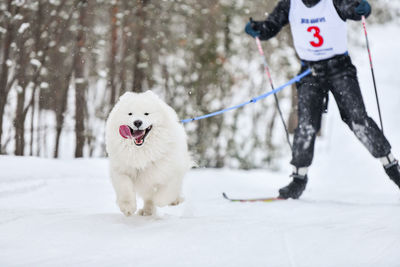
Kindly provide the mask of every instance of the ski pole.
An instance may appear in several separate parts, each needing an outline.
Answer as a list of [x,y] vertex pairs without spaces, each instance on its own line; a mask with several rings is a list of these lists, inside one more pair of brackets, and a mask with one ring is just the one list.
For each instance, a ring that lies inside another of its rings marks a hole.
[[362,22],[364,30],[366,42],[367,49],[369,57],[370,65],[372,76],[375,93],[376,100],[377,104],[378,111],[380,122],[382,132],[383,134],[383,125],[381,112],[380,107],[380,103],[379,101],[375,78],[373,66],[371,53],[370,50],[368,36],[367,34],[365,17],[363,14],[362,18]]
[[[259,37],[255,37],[257,46],[258,46],[258,49],[263,61],[265,71],[268,77],[272,90],[275,90],[274,87],[272,79],[267,62],[265,56]],[[292,144],[291,144],[288,130],[287,126],[283,117],[283,116],[279,103],[278,97],[274,93],[274,97],[279,114],[286,133],[286,136],[287,142],[291,150],[292,151],[293,151]],[[251,21],[253,20],[251,19],[250,19]]]

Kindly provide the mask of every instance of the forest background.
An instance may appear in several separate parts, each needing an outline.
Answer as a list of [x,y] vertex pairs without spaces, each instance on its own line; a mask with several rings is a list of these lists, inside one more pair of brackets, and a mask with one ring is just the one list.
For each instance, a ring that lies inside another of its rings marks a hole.
[[[184,119],[201,115],[246,101],[271,89],[266,79],[254,39],[244,34],[244,27],[250,17],[260,20],[266,17],[276,4],[276,0],[249,1],[237,0],[162,0],[46,0],[0,0],[0,154],[47,157],[106,157],[104,138],[105,119],[120,95],[127,91],[141,92],[150,89],[158,94],[177,111],[179,118]],[[290,152],[274,101],[272,97],[249,107],[185,125],[191,152],[200,166],[249,169],[254,168],[276,168],[280,158]],[[299,62],[293,49],[289,26],[285,28],[278,36],[263,44],[276,87],[295,76],[299,69]],[[399,2],[387,1],[370,1],[374,14],[367,20],[368,24],[383,24],[398,18],[400,14]],[[293,87],[287,88],[278,95],[290,132],[296,125],[296,93]],[[362,30],[361,22],[350,22],[349,42],[359,42],[359,49],[365,49],[365,44],[352,37],[353,33]]]

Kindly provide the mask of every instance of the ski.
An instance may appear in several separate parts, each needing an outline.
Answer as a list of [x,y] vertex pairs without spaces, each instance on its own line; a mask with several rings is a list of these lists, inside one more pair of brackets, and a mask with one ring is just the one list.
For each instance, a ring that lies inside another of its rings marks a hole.
[[224,191],[222,194],[224,198],[232,202],[271,202],[281,200],[286,200],[283,198],[276,197],[258,198],[232,198],[228,197],[226,193]]

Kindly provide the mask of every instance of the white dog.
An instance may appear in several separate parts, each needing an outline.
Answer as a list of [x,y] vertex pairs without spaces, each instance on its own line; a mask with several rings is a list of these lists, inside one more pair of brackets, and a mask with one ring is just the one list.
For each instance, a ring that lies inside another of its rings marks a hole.
[[112,182],[117,198],[117,203],[121,211],[127,216],[134,214],[137,208],[136,201],[136,194],[144,200],[144,207],[138,211],[138,215],[152,215],[155,211],[155,206],[176,205],[183,201],[181,194],[182,181],[185,174],[193,165],[187,147],[187,138],[183,126],[179,121],[176,112],[151,91],[147,91],[143,93],[136,93],[128,92],[121,96],[118,102],[112,110],[107,120],[106,131],[106,147],[110,161],[110,171]]

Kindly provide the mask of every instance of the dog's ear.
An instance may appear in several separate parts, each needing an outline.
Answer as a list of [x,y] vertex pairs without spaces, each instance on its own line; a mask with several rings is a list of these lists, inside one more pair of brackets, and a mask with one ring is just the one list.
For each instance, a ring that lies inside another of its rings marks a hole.
[[158,95],[156,95],[152,90],[148,90],[146,91],[142,94],[149,95],[150,95],[154,97],[158,97]]
[[132,96],[136,93],[130,92],[126,92],[118,98],[120,99],[118,100],[124,100],[122,99],[126,98],[130,96]]

